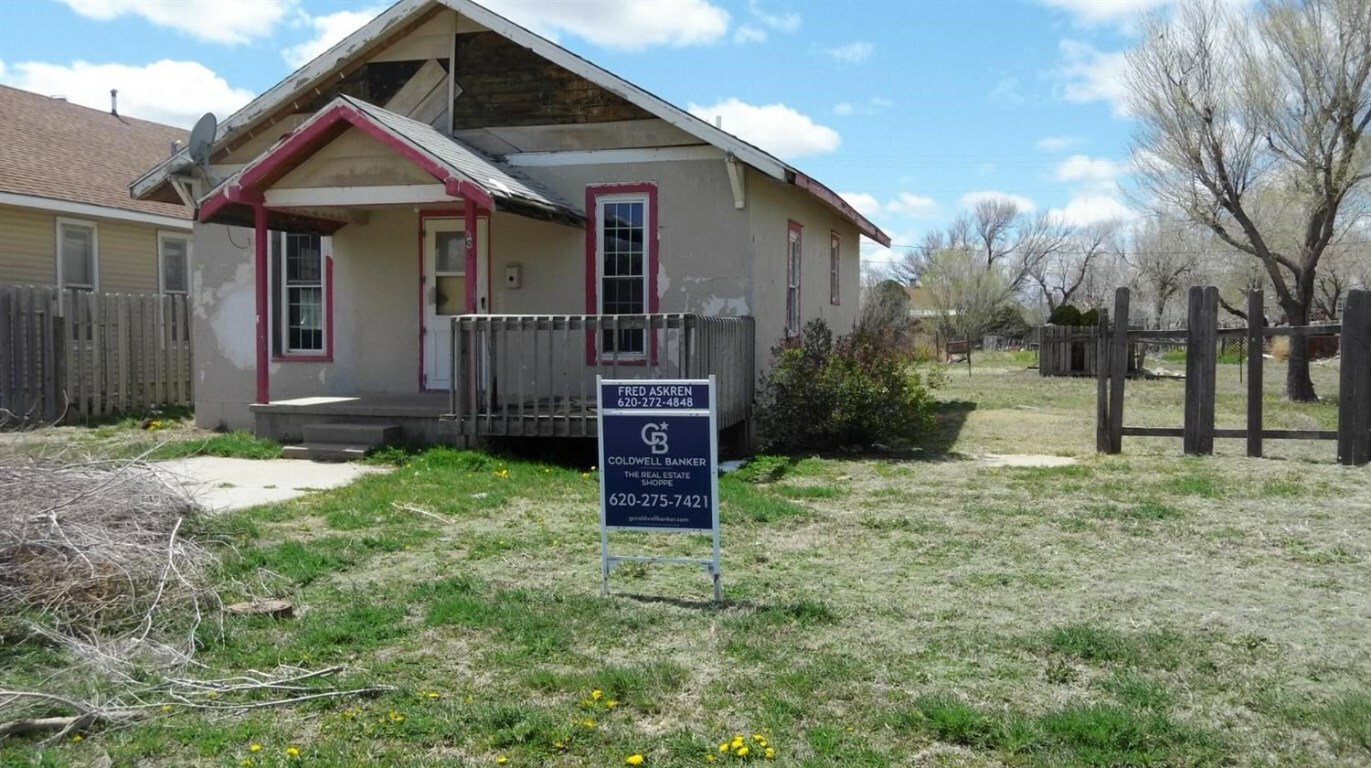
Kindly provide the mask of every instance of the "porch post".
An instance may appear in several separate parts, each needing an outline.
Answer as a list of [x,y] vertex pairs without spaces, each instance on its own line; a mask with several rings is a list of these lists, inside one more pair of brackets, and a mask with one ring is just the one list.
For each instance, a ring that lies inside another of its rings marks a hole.
[[475,313],[483,309],[476,306],[476,283],[479,273],[477,265],[477,210],[476,201],[467,195],[464,199],[465,268],[465,304],[467,313]]
[[263,202],[257,202],[253,204],[254,224],[254,266],[256,301],[256,402],[260,404],[269,403],[268,303],[268,228],[266,208]]

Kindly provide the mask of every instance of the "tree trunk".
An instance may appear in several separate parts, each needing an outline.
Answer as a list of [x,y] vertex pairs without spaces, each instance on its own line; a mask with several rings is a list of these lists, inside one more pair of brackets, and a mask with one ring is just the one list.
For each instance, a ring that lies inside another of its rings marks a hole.
[[[1289,338],[1289,352],[1286,382],[1286,398],[1293,402],[1313,402],[1318,400],[1310,375],[1310,361],[1308,336],[1303,333],[1294,333]],[[1283,303],[1291,326],[1304,326],[1308,324],[1309,310],[1309,301],[1290,300]]]

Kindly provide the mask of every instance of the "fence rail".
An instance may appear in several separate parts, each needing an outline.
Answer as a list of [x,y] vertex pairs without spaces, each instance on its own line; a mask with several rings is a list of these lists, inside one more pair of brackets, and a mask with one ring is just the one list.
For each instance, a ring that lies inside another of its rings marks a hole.
[[29,286],[0,286],[0,423],[52,422],[115,414],[144,412],[161,405],[192,405],[190,318],[187,296],[98,293]]
[[[590,437],[596,435],[595,376],[626,379],[675,379],[716,377],[720,427],[727,427],[749,418],[754,397],[754,334],[752,317],[730,318],[679,314],[645,315],[461,315],[452,319],[451,360],[451,419],[459,435]],[[614,347],[635,349],[616,353]]]

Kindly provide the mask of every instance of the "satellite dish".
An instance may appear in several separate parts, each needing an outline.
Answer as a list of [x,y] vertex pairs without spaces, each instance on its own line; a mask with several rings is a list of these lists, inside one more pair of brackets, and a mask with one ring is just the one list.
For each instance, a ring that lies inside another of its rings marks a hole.
[[203,169],[208,166],[210,149],[214,142],[217,130],[217,121],[213,113],[205,113],[197,122],[191,132],[188,145],[190,157],[195,164]]

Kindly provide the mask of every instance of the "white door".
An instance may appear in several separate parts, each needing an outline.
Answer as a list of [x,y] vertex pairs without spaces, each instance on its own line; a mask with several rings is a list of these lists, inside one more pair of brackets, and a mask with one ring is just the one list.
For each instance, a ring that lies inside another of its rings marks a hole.
[[[478,218],[476,236],[476,275],[467,275],[464,220],[460,218],[424,220],[424,315],[426,331],[424,335],[424,381],[426,390],[447,389],[451,383],[451,317],[460,314],[484,314],[489,312],[488,276],[487,220]],[[474,306],[468,307],[468,282],[471,278],[474,289]]]

